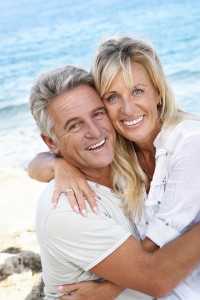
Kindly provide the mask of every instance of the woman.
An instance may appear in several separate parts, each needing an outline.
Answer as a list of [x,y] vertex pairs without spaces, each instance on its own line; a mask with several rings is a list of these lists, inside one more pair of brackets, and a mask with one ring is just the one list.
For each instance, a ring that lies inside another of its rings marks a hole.
[[[120,37],[107,40],[101,44],[93,63],[92,72],[96,87],[101,96],[113,125],[118,133],[121,146],[125,149],[129,142],[132,141],[132,151],[126,152],[126,163],[131,158],[135,160],[131,169],[133,181],[125,184],[127,193],[124,202],[124,209],[137,225],[142,239],[146,236],[160,247],[186,230],[193,224],[200,220],[200,191],[199,187],[200,179],[200,161],[199,157],[200,145],[200,123],[198,118],[182,111],[178,107],[161,65],[158,55],[152,45],[148,42],[126,37]],[[200,294],[200,269],[198,268],[165,299],[197,299]],[[75,191],[70,196],[74,209],[78,211],[78,207],[75,203],[75,195],[81,201],[80,192],[76,186],[82,186],[83,179],[71,178],[68,183]],[[60,167],[57,167],[56,175],[60,186],[57,190],[55,197],[66,188],[66,176],[61,179]],[[38,162],[33,161],[29,169],[37,168]],[[80,203],[80,210],[85,214],[84,202]],[[145,197],[145,210],[141,211],[141,204]],[[89,195],[85,185],[82,189],[85,196]],[[50,175],[45,174],[45,180],[50,179]],[[91,200],[91,191],[87,200]],[[117,183],[118,177],[113,181]],[[92,202],[92,207],[97,206]],[[34,177],[34,170],[31,175]],[[50,166],[55,165],[55,161]],[[40,180],[44,178],[40,175]]]

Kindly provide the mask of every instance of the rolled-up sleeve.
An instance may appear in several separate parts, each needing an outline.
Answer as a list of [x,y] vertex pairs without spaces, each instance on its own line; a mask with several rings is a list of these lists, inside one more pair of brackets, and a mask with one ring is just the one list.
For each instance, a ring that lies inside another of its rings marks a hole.
[[161,247],[168,242],[174,239],[180,235],[180,233],[174,229],[169,225],[168,220],[164,221],[158,218],[154,217],[155,218],[152,218],[147,227],[146,236],[149,238],[156,244],[160,247]]

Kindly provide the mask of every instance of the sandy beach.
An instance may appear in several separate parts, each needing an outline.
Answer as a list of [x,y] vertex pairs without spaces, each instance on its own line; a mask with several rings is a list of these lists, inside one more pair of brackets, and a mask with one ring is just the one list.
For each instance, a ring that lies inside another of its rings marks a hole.
[[38,198],[41,192],[47,184],[38,182],[29,178],[26,171],[22,169],[2,169],[0,172],[0,253],[0,299],[9,300],[24,300],[43,299],[38,296],[38,287],[41,282],[41,268],[39,256],[39,249],[35,234],[34,224],[35,220],[35,212]]

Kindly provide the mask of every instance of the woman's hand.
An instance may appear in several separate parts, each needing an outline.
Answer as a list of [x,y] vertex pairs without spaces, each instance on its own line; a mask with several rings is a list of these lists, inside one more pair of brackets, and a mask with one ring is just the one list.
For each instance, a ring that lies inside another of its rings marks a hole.
[[76,212],[81,212],[85,216],[87,212],[85,202],[86,199],[90,205],[90,206],[96,214],[98,210],[97,204],[95,198],[100,198],[91,188],[88,184],[84,176],[80,170],[71,165],[61,158],[55,158],[53,167],[55,176],[55,190],[53,194],[52,203],[54,207],[57,205],[60,194],[63,192],[67,195],[71,206]]
[[58,289],[62,292],[70,293],[69,295],[65,295],[58,299],[62,300],[66,300],[70,299],[77,300],[103,300],[101,299],[108,300],[114,300],[124,289],[108,281],[103,282],[101,283],[93,281],[84,281],[86,282],[81,282],[76,284],[59,286]]
[[81,212],[85,216],[87,212],[84,197],[87,200],[92,210],[97,213],[98,209],[97,204],[95,198],[100,198],[93,191],[88,184],[83,174],[78,169],[66,162],[63,158],[59,157],[55,157],[53,153],[49,152],[39,153],[28,165],[28,173],[30,177],[36,180],[44,182],[48,182],[55,177],[55,190],[53,194],[52,200],[52,204],[54,207],[57,205],[60,194],[64,192],[68,197],[70,203],[75,212]]

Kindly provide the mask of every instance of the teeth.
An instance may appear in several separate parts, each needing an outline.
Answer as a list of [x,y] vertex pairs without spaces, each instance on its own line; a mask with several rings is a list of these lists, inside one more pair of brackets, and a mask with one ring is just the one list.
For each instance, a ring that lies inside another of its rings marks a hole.
[[99,147],[105,143],[105,139],[103,139],[103,140],[97,143],[86,148],[88,150],[93,150]]
[[128,126],[136,125],[137,124],[142,121],[143,117],[142,115],[140,118],[139,116],[139,118],[132,121],[124,121],[122,122]]

